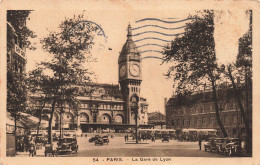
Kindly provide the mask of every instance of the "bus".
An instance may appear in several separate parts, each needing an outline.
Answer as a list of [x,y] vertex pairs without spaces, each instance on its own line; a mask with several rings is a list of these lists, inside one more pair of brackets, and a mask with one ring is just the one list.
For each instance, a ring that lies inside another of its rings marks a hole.
[[216,137],[217,131],[216,129],[182,129],[179,135],[178,136],[178,140],[181,141],[198,141],[199,139],[207,141],[210,137]]
[[151,139],[152,136],[156,137],[154,138],[156,139],[160,139],[164,136],[169,136],[172,140],[173,138],[176,139],[176,130],[172,129],[138,129],[141,139],[143,137],[150,139]]

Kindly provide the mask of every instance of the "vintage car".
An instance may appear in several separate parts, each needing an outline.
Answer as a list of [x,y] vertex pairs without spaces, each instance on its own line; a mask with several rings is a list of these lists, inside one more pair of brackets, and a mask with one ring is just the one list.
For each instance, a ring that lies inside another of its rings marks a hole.
[[90,138],[89,141],[90,142],[94,142],[98,139],[102,137],[98,135],[94,135],[96,136]]
[[208,143],[204,145],[204,150],[207,151],[211,151],[211,152],[216,150],[216,147],[215,138],[209,138],[209,139]]
[[67,137],[60,139],[58,143],[57,152],[57,154],[67,154],[67,153],[71,154],[73,151],[77,153],[78,151],[78,147],[76,138],[72,137]]
[[102,138],[105,144],[106,142],[107,146],[109,142],[109,137],[107,136],[103,136]]
[[225,153],[230,156],[236,155],[240,155],[239,156],[242,154],[242,150],[241,143],[239,138],[228,138],[226,142],[225,149]]
[[225,152],[225,143],[226,145],[227,138],[215,138],[214,141],[216,144],[215,151],[216,153]]
[[162,138],[162,142],[166,141],[169,142],[170,140],[170,136],[163,136]]
[[102,139],[101,137],[96,140],[95,141],[95,145],[100,144],[98,145],[103,145],[104,143],[103,137]]
[[45,147],[45,157],[49,155],[54,156],[52,157],[57,156],[57,151],[54,147],[54,146],[50,144],[46,144]]

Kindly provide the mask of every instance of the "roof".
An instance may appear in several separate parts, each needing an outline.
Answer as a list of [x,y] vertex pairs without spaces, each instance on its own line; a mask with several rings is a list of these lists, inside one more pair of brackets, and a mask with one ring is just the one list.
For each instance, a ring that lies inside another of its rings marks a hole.
[[120,54],[119,59],[125,59],[127,54],[133,53],[135,55],[139,55],[140,57],[140,53],[137,48],[137,47],[132,38],[132,29],[130,24],[129,23],[128,28],[127,40],[126,42],[123,46],[122,50]]
[[153,113],[148,113],[148,122],[151,123],[165,123],[166,121],[166,116],[159,112],[151,112]]

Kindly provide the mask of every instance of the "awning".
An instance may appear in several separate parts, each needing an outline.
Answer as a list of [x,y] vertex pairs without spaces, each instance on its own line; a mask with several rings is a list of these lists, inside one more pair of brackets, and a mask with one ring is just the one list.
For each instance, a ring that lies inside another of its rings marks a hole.
[[[20,116],[20,121],[26,126],[30,128],[35,128],[37,127],[39,122],[39,118],[38,118],[26,113],[20,113],[21,117]],[[48,121],[42,120],[41,121],[41,127],[47,127],[48,125]]]

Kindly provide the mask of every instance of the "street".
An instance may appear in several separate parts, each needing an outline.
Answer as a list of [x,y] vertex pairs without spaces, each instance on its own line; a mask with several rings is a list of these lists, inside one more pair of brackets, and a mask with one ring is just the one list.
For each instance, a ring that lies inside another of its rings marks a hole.
[[95,143],[89,143],[88,140],[90,138],[79,138],[78,140],[79,148],[79,152],[69,156],[84,157],[226,157],[223,155],[209,152],[205,152],[203,147],[206,142],[202,142],[202,151],[199,150],[198,142],[179,142],[176,140],[172,140],[169,142],[162,142],[161,139],[156,140],[156,142],[151,142],[151,140],[143,141],[139,144],[129,143],[126,144],[123,137],[117,137],[113,138],[110,138],[109,146],[105,144],[100,146],[100,145],[95,146]]
[[[59,155],[59,157],[225,157],[225,154],[218,154],[209,152],[205,152],[203,147],[206,142],[202,141],[202,151],[199,150],[198,142],[179,142],[176,140],[172,140],[169,142],[163,142],[158,138],[155,143],[150,140],[141,141],[140,144],[136,144],[130,141],[125,143],[124,137],[120,137],[110,138],[110,142],[107,146],[106,144],[102,145],[96,145],[93,143],[88,142],[89,137],[77,137],[79,148],[78,153],[74,153],[70,155]],[[44,146],[41,150],[37,150],[37,154],[36,157],[44,157]],[[23,152],[25,153],[18,153],[17,157],[28,157],[30,154]]]

